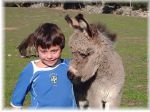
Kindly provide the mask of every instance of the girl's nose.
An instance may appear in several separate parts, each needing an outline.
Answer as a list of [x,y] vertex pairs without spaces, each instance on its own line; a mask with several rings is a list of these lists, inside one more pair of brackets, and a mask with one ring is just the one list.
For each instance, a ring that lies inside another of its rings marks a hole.
[[51,59],[53,57],[51,53],[48,53],[47,56],[48,59]]

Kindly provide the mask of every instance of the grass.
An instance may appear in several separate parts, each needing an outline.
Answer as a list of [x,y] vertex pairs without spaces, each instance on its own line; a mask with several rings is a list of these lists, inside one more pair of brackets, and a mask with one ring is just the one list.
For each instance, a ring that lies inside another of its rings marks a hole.
[[[126,74],[126,78],[125,85],[123,90],[123,94],[121,106],[123,108],[148,108],[148,95],[147,88],[148,90],[147,67],[147,25],[148,21],[146,18],[119,16],[111,15],[89,14],[85,14],[85,16],[90,23],[92,22],[97,23],[95,22],[100,22],[106,25],[109,30],[117,33],[118,37],[118,41],[114,45],[115,48],[122,57],[124,64]],[[56,23],[60,27],[64,33],[66,37],[66,46],[62,54],[62,57],[69,58],[71,57],[70,51],[67,44],[69,36],[73,31],[64,20],[64,17],[66,14],[75,15],[80,11],[68,11],[56,10],[48,8],[5,8],[4,16],[5,28],[6,28],[4,38],[5,42],[4,51],[4,57],[5,61],[4,68],[4,106],[6,108],[10,108],[9,103],[14,86],[18,78],[19,74],[25,66],[29,61],[35,58],[26,59],[20,58],[19,54],[16,48],[19,43],[38,27],[40,23],[49,22]],[[24,102],[26,107],[29,103],[29,95]]]

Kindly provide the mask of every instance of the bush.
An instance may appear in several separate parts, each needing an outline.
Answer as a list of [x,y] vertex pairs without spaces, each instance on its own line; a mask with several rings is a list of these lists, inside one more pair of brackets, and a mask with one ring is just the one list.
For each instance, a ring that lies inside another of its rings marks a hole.
[[146,2],[142,2],[144,3],[132,3],[132,6],[133,10],[143,9],[141,10],[145,11],[146,10],[147,12],[148,8],[148,3]]
[[82,3],[74,3],[70,2],[72,3],[67,2],[66,4],[65,2],[63,8],[66,9],[80,9],[85,7],[86,6]]

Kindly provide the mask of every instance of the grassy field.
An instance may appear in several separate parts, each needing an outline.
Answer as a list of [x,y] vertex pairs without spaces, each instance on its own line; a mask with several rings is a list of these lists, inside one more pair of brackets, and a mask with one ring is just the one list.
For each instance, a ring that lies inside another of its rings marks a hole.
[[[148,108],[148,90],[147,61],[147,24],[148,22],[146,18],[118,16],[112,15],[89,14],[85,14],[85,16],[89,22],[100,22],[106,25],[109,30],[118,34],[118,40],[114,46],[123,59],[126,75],[126,80],[123,92],[121,107],[124,108]],[[37,8],[33,9],[29,8],[6,8],[4,14],[4,20],[5,24],[4,37],[5,44],[4,45],[4,60],[5,58],[4,65],[4,93],[4,108],[8,108],[10,107],[9,103],[11,96],[12,91],[20,73],[25,66],[29,61],[35,58],[25,59],[20,57],[18,52],[16,48],[19,43],[38,27],[40,23],[49,22],[56,23],[60,27],[64,33],[66,37],[66,46],[63,52],[62,57],[69,58],[71,57],[70,51],[67,44],[69,36],[73,31],[68,26],[68,25],[64,19],[65,14],[75,15],[80,11],[69,11],[57,10],[46,8]],[[25,102],[26,107],[29,103],[29,95],[28,95]]]

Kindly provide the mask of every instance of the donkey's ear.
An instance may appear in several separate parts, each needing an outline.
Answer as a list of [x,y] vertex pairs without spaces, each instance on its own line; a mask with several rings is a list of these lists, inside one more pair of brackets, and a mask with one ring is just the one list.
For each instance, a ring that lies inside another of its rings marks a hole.
[[65,19],[69,25],[71,27],[75,29],[79,29],[80,28],[79,25],[78,21],[72,18],[71,19],[69,15],[67,15],[66,14]]
[[87,31],[86,32],[90,37],[92,37],[92,32],[90,27],[88,23],[84,18],[83,14],[77,14],[79,15],[75,16],[75,19],[78,21],[80,29],[83,31]]

